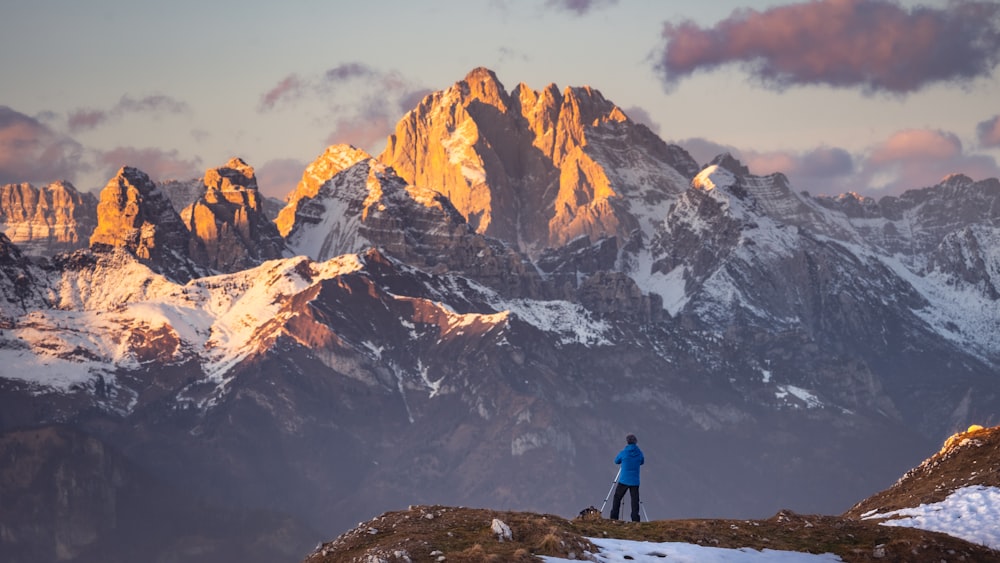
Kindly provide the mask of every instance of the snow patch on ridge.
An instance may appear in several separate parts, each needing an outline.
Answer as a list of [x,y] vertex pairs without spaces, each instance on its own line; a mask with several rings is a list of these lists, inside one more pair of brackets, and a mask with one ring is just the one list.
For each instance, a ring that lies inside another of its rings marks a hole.
[[[997,304],[973,287],[948,284],[948,276],[936,271],[923,276],[913,272],[899,257],[874,256],[920,293],[928,301],[929,306],[912,311],[945,339],[971,351],[988,360],[996,360],[993,356],[1000,347],[1000,316],[996,315]],[[860,256],[867,254],[863,248],[853,247],[851,251]]]
[[[202,367],[209,380],[224,388],[227,371],[258,349],[257,337],[262,328],[278,316],[283,297],[298,293],[323,280],[362,269],[363,265],[357,255],[346,255],[323,263],[313,263],[303,257],[271,261],[244,272],[202,278],[180,285],[154,274],[142,265],[115,270],[115,278],[95,279],[103,270],[98,268],[85,275],[71,271],[56,283],[56,302],[64,306],[75,306],[82,310],[50,309],[28,313],[1,336],[10,344],[0,349],[0,365],[19,367],[3,371],[2,377],[21,381],[46,389],[66,392],[101,381],[108,385],[114,385],[114,372],[119,368],[130,370],[141,367],[130,340],[138,333],[155,337],[160,333],[172,335],[179,343],[173,353],[175,361],[196,353],[205,359]],[[86,292],[81,289],[89,285],[102,288],[100,292]],[[80,283],[85,276],[90,283]]]
[[862,516],[863,519],[872,519],[895,518],[880,522],[880,525],[889,526],[908,527],[943,533],[995,549],[1000,551],[1000,526],[996,526],[1000,519],[1000,488],[984,486],[969,486],[954,490],[944,501],[882,513],[868,513]]
[[701,171],[692,181],[692,187],[706,191],[711,191],[720,188],[727,188],[736,184],[737,180],[736,176],[728,170],[718,165],[710,165]]

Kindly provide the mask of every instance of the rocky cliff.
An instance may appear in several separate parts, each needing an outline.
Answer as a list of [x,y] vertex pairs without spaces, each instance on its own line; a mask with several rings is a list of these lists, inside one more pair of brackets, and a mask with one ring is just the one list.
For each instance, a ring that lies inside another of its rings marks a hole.
[[534,256],[547,246],[559,246],[582,235],[594,240],[606,235],[627,236],[638,227],[640,211],[631,207],[661,204],[668,195],[683,191],[698,167],[684,151],[667,145],[642,125],[636,123],[594,89],[586,87],[559,89],[553,84],[538,92],[522,84],[509,94],[492,71],[479,67],[448,89],[431,94],[399,121],[380,159],[413,185],[432,186],[449,198],[475,231],[515,243],[518,248]]
[[258,191],[254,170],[240,158],[234,158],[221,167],[208,170],[204,176],[204,191],[195,201],[181,212],[181,216],[190,233],[190,256],[195,263],[216,272],[234,272],[258,265],[262,262],[283,256],[284,244],[274,224],[264,216],[262,198]]
[[[700,171],[682,150],[665,144],[589,88],[505,91],[493,74],[480,68],[450,88],[429,96],[402,120],[388,151],[376,159],[348,145],[330,147],[309,167],[278,221],[295,256],[209,277],[189,264],[191,233],[144,174],[124,168],[104,191],[93,248],[34,263],[0,238],[4,318],[0,347],[0,370],[0,423],[6,429],[61,420],[100,438],[161,480],[233,504],[286,511],[328,529],[345,529],[368,515],[411,503],[472,504],[574,514],[604,493],[622,437],[635,432],[651,455],[643,478],[647,501],[665,516],[750,516],[785,508],[831,512],[896,478],[927,446],[971,419],[987,421],[999,411],[1000,319],[997,315],[994,182],[950,181],[879,203],[852,196],[826,200],[796,192],[783,175],[757,176],[725,154]],[[250,173],[237,163],[202,183],[227,187],[202,201],[216,230],[222,213],[250,207]]]
[[185,280],[197,277],[201,273],[189,260],[190,233],[168,199],[149,178],[144,172],[131,167],[122,167],[101,192],[97,211],[98,223],[90,239],[90,247],[101,246],[124,248],[158,271],[176,279]]
[[[467,276],[511,296],[539,298],[543,295],[540,277],[528,260],[503,243],[475,232],[447,198],[434,190],[409,184],[388,167],[353,146],[332,146],[310,167],[302,186],[285,210],[295,210],[293,226],[287,237],[289,248],[294,253],[322,261],[344,254],[361,252],[370,247],[376,247],[390,256],[439,274],[457,274]],[[310,197],[313,185],[329,174]]]
[[91,193],[80,193],[69,182],[57,182],[37,188],[30,184],[10,184],[0,187],[0,230],[25,253],[50,256],[57,253],[86,247],[90,236],[96,225],[96,199]]

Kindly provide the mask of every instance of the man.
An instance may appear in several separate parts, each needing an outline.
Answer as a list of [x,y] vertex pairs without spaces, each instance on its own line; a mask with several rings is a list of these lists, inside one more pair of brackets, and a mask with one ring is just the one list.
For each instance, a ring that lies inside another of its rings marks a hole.
[[630,492],[631,510],[631,521],[640,522],[639,502],[640,466],[644,464],[644,455],[637,445],[637,437],[630,433],[626,438],[627,446],[614,458],[614,463],[622,466],[615,491],[610,517],[613,521],[619,519],[620,507],[626,491]]

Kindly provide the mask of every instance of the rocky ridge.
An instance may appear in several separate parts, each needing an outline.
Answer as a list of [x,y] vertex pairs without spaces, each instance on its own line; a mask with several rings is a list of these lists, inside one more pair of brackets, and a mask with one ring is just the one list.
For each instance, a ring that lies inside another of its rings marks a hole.
[[[474,230],[509,242],[533,257],[547,247],[558,247],[584,234],[592,240],[611,234],[625,238],[639,226],[627,205],[655,205],[668,195],[683,192],[697,166],[683,150],[665,144],[644,126],[631,121],[622,111],[590,87],[567,88],[561,93],[553,83],[537,92],[522,83],[509,94],[492,71],[479,67],[449,89],[431,94],[399,122],[379,160],[388,165],[410,183],[433,187],[448,197]],[[622,163],[649,162],[647,167],[627,169]]]
[[217,272],[235,272],[255,266],[264,261],[282,257],[285,245],[275,226],[264,214],[261,196],[258,191],[254,169],[239,158],[234,158],[222,167],[207,170],[203,181],[205,188],[202,194],[180,213],[184,223],[191,234],[189,254],[194,263]]
[[127,166],[120,169],[101,192],[97,210],[98,223],[90,239],[90,245],[125,249],[161,273],[184,281],[202,275],[203,271],[199,270],[189,259],[190,234],[170,202],[146,174],[137,169]]
[[[852,195],[829,201],[794,192],[782,175],[757,176],[725,154],[703,168],[638,125],[592,88],[505,89],[491,72],[479,68],[454,86],[429,96],[401,121],[389,150],[376,159],[350,146],[332,146],[311,164],[276,225],[294,255],[219,274],[193,261],[192,234],[158,188],[133,169],[123,169],[104,191],[94,247],[35,261],[0,239],[4,318],[0,346],[0,422],[3,430],[59,420],[93,434],[166,483],[229,503],[288,512],[319,527],[346,529],[364,516],[397,507],[401,498],[424,505],[467,504],[574,513],[604,489],[610,448],[627,432],[639,433],[654,463],[645,499],[674,517],[771,514],[777,506],[834,511],[913,465],[912,455],[970,419],[989,420],[1000,404],[995,378],[1000,348],[991,235],[990,183],[943,183],[941,193],[977,200],[977,213],[939,214],[937,208],[969,210],[930,191],[897,215]],[[200,182],[204,225],[237,233],[253,199],[250,166],[233,161]],[[885,251],[890,243],[902,249],[912,232],[922,238],[909,255]],[[228,186],[210,197],[208,185]]]
[[50,255],[86,247],[96,224],[96,199],[91,194],[78,192],[72,184],[60,181],[38,188],[28,184],[11,184],[0,186],[0,230],[24,252],[31,254]]

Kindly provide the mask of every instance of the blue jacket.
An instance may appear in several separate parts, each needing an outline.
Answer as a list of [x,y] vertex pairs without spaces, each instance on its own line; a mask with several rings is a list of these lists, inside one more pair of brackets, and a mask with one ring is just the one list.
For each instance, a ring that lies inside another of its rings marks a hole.
[[621,470],[618,482],[624,485],[635,486],[639,486],[640,482],[640,467],[644,462],[644,456],[642,452],[636,444],[628,444],[615,458],[613,463],[621,465]]

